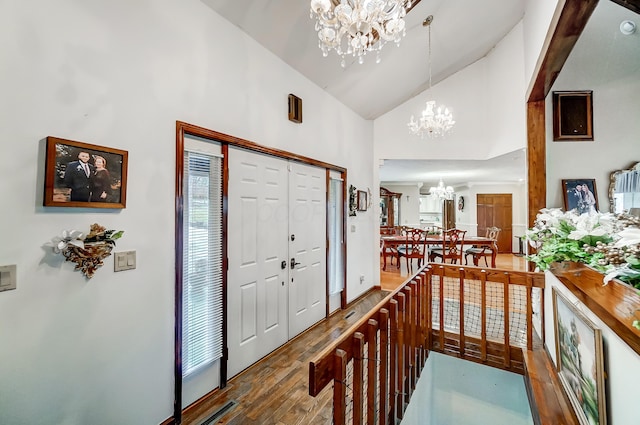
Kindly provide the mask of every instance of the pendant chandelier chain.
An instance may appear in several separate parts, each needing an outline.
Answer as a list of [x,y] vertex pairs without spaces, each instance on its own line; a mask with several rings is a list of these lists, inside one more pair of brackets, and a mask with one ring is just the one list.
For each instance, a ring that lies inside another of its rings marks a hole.
[[[412,114],[409,124],[407,124],[411,133],[422,138],[426,136],[431,137],[441,137],[448,133],[455,123],[451,111],[444,106],[437,106],[435,101],[431,100],[426,102],[425,107],[417,121]],[[431,96],[432,80],[432,58],[431,25],[434,17],[430,14],[423,22],[423,26],[428,26],[428,87],[427,91]]]

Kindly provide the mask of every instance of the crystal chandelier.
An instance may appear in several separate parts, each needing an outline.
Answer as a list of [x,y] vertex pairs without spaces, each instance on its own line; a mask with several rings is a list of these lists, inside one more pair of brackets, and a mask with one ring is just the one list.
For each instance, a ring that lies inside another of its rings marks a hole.
[[[455,123],[452,114],[449,109],[443,106],[436,107],[436,101],[427,101],[425,108],[417,121],[412,116],[408,126],[412,134],[420,136],[422,139],[426,135],[430,137],[438,137],[443,136],[452,128]],[[423,26],[427,26],[429,30],[428,37],[428,58],[429,80],[429,90],[431,89],[432,83],[431,60],[431,24],[434,16],[430,15],[423,21]]]
[[454,189],[450,186],[445,187],[442,179],[439,180],[438,186],[434,187],[430,187],[429,192],[432,196],[436,196],[440,199],[452,200],[454,196]]
[[367,52],[377,51],[376,63],[380,62],[380,51],[387,41],[393,41],[399,44],[406,31],[404,18],[407,8],[411,8],[411,0],[340,0],[340,4],[334,4],[339,0],[310,0],[310,6],[311,10],[310,17],[316,16],[316,23],[315,28],[318,32],[319,46],[325,58],[332,49],[342,57],[341,66],[346,67],[345,56],[350,55],[358,57],[358,61],[361,65]]

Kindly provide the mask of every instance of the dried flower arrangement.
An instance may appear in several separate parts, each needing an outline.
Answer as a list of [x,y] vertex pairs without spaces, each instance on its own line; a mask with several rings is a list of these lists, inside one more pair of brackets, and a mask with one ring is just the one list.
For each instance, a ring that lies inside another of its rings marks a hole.
[[87,279],[92,278],[96,270],[103,265],[103,260],[109,256],[115,244],[115,240],[119,239],[123,235],[124,231],[108,230],[99,224],[95,223],[90,226],[90,230],[89,234],[85,235],[81,232],[74,230],[67,230],[63,231],[61,236],[56,236],[49,242],[44,245],[50,247],[54,253],[58,253],[63,255],[67,261],[76,263],[75,270],[81,271]]

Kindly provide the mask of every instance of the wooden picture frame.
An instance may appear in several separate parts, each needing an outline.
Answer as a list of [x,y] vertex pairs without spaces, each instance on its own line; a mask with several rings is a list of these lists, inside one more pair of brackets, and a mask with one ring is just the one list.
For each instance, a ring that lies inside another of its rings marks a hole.
[[559,377],[581,425],[606,425],[605,387],[604,378],[603,345],[601,331],[564,296],[554,286],[553,291],[553,301],[556,355],[556,365]]
[[357,207],[358,211],[367,211],[368,203],[368,195],[366,191],[358,190],[357,193]]
[[126,208],[126,198],[128,154],[127,151],[48,136],[46,142],[45,183],[43,205],[50,207],[111,208]]
[[595,179],[562,179],[562,186],[564,206],[565,211],[575,210],[579,214],[595,212],[599,210],[598,205],[596,185]]
[[593,91],[557,91],[553,93],[553,141],[593,141]]

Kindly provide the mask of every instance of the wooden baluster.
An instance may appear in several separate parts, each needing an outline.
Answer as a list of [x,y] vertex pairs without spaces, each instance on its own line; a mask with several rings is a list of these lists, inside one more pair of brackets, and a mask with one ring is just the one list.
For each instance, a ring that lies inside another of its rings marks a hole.
[[412,301],[412,309],[411,313],[412,317],[411,328],[411,347],[412,371],[411,379],[412,383],[411,388],[412,393],[417,384],[417,379],[419,375],[420,366],[419,361],[419,345],[418,336],[420,313],[419,297],[418,294],[419,290],[418,279],[414,279],[410,284]]
[[396,417],[402,420],[404,409],[404,394],[405,390],[404,385],[405,357],[404,353],[405,341],[405,297],[404,293],[400,292],[397,294],[398,308],[398,325],[397,329],[398,335],[397,363],[396,372],[396,387],[397,391],[396,398]]
[[[366,408],[367,408],[367,425],[374,425],[375,419],[378,414],[376,407],[377,385],[377,373],[378,363],[377,359],[378,343],[377,333],[378,329],[378,322],[373,319],[368,319],[367,336],[368,349],[367,358],[367,379],[368,379]],[[382,351],[382,346],[379,347]]]
[[487,360],[487,319],[487,313],[486,315],[487,307],[486,292],[487,278],[487,274],[486,270],[482,270],[481,275],[481,341],[481,358],[484,364]]
[[429,301],[427,286],[429,281],[428,276],[427,269],[421,275],[421,297],[420,295],[421,303],[421,344],[423,348],[422,367],[426,361],[428,350],[428,338],[427,333],[428,327],[427,322],[428,316],[427,312]]
[[363,374],[364,350],[364,336],[361,332],[356,332],[353,337],[354,354],[353,363],[353,375],[352,379],[353,397],[353,405],[352,409],[353,415],[353,425],[363,425],[363,404],[364,378]]
[[532,301],[532,295],[533,285],[531,276],[527,276],[526,281],[526,304],[527,312],[526,316],[527,338],[527,349],[532,351],[533,347],[533,327],[532,318],[533,314]]
[[380,311],[380,356],[379,379],[380,383],[379,404],[379,412],[378,416],[379,420],[379,425],[387,425],[388,421],[388,397],[389,393],[388,384],[389,362],[389,322],[389,310],[382,308]]
[[463,268],[460,268],[459,271],[459,351],[461,358],[464,358],[465,352],[465,326],[464,307],[465,303],[464,294],[464,286],[465,272]]
[[334,378],[333,401],[333,425],[346,425],[346,394],[347,382],[347,353],[343,350],[337,349],[334,355]]
[[403,289],[405,296],[405,311],[404,315],[405,317],[404,328],[405,332],[404,357],[405,366],[404,373],[404,388],[405,404],[408,403],[411,395],[413,383],[411,377],[413,373],[412,371],[414,366],[413,364],[412,351],[413,350],[412,343],[412,329],[413,317],[412,313],[413,305],[412,289],[406,285]]
[[390,312],[390,352],[389,369],[390,373],[389,378],[389,424],[396,424],[396,397],[398,392],[397,379],[397,368],[399,347],[398,336],[399,332],[398,317],[398,300],[392,299],[389,304]]
[[431,350],[433,342],[432,343],[433,321],[433,308],[432,304],[433,298],[433,267],[430,267],[427,272],[426,293],[425,312],[426,310],[426,339],[426,346],[427,350]]
[[504,367],[509,368],[511,364],[510,341],[510,330],[509,326],[510,312],[510,299],[509,295],[510,283],[510,273],[505,273],[506,277],[506,281],[504,285],[504,344],[505,348],[504,357]]
[[445,348],[445,335],[444,325],[445,327],[444,311],[445,307],[444,302],[444,267],[440,266],[439,271],[440,282],[439,287],[439,327],[440,325],[439,333],[440,349],[444,354]]
[[424,342],[424,326],[423,307],[424,301],[423,297],[424,293],[423,289],[424,273],[424,268],[416,278],[416,286],[415,290],[416,298],[416,312],[417,316],[416,327],[416,358],[417,356],[416,365],[416,378],[420,377],[423,366]]

